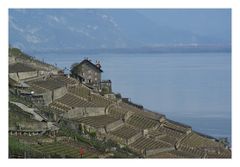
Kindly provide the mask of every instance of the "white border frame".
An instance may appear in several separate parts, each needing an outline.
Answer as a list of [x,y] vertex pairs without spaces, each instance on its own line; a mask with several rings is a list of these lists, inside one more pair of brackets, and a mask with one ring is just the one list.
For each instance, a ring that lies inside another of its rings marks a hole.
[[[239,26],[240,18],[240,0],[166,0],[162,1],[154,0],[89,0],[85,1],[81,0],[38,0],[40,1],[32,0],[0,0],[0,22],[1,28],[0,32],[1,58],[1,88],[2,92],[1,99],[1,109],[0,124],[1,122],[0,130],[1,134],[0,141],[1,144],[0,157],[2,165],[27,166],[33,166],[52,165],[69,166],[69,165],[86,166],[92,165],[97,166],[101,165],[108,166],[138,165],[143,166],[153,165],[176,166],[182,165],[187,166],[217,166],[236,166],[239,164],[238,159],[240,159],[240,110],[239,106],[240,102],[240,75],[238,75],[240,59],[240,24]],[[202,160],[186,159],[182,160],[176,159],[156,159],[134,160],[121,160],[117,162],[116,160],[101,160],[103,159],[91,160],[82,159],[71,160],[67,159],[63,160],[41,160],[34,160],[30,159],[26,160],[20,160],[8,159],[8,135],[7,131],[8,127],[8,102],[8,56],[8,8],[231,8],[232,10],[232,159],[216,159],[212,160],[210,159]]]

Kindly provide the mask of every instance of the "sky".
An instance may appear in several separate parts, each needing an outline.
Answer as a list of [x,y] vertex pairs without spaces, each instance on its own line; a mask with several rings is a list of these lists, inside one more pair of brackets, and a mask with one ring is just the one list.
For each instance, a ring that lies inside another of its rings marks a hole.
[[214,34],[223,36],[230,37],[231,33],[231,9],[170,9],[172,10],[166,9],[158,9],[152,10],[143,9],[139,10],[136,10],[140,13],[151,20],[160,25],[179,28],[180,29],[186,30],[190,30],[195,33],[203,35],[207,35]]
[[[224,45],[229,46],[231,43],[231,9],[160,9],[162,8],[154,9],[133,8],[123,9],[98,9],[90,8],[91,10],[75,9],[77,10],[67,9],[63,9],[59,10],[55,9],[44,10],[42,9],[38,10],[34,9],[20,10],[13,9],[9,10],[10,22],[10,42],[13,46],[21,48],[23,50],[39,50],[71,48],[116,48],[150,46],[182,44],[207,44]],[[94,29],[90,27],[96,27]]]

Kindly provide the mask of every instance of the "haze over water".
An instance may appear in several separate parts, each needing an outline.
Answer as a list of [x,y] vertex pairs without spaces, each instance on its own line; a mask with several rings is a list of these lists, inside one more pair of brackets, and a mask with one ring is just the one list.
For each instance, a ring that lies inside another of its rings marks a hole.
[[72,63],[81,61],[84,57],[88,57],[93,61],[100,60],[104,71],[102,79],[111,79],[112,83],[113,91],[121,93],[123,97],[130,97],[131,101],[141,104],[146,108],[166,115],[166,117],[192,126],[194,130],[215,137],[227,137],[231,139],[231,53],[196,53],[172,54],[168,54],[106,54],[90,55],[68,54],[58,55],[60,54],[39,54],[35,56],[52,64],[56,63],[60,68],[69,67]]

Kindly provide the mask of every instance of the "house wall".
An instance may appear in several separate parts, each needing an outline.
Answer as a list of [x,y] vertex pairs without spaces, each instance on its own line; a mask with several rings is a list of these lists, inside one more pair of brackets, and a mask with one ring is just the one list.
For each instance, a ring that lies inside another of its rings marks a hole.
[[86,83],[90,83],[89,81],[90,79],[92,83],[99,83],[101,80],[101,73],[99,71],[92,68],[86,64],[83,64],[80,70],[81,75],[86,79],[85,82]]

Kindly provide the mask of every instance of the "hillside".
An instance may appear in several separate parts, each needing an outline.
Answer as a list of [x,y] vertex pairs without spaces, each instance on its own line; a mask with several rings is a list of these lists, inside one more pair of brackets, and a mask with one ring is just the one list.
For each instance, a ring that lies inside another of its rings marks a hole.
[[9,74],[9,140],[9,157],[12,158],[81,158],[146,158],[231,158],[231,150],[225,142],[199,133],[194,131],[191,127],[169,119],[163,114],[153,112],[145,109],[143,106],[132,103],[113,92],[104,92],[100,89],[92,85],[83,82],[62,73],[53,73],[56,69],[52,66],[34,60],[33,63],[39,65],[30,67],[22,66],[25,70],[17,68],[19,63],[33,61],[17,49],[10,48],[10,52],[11,56],[17,53],[21,55],[21,59],[14,59],[17,61],[10,67]]
[[27,54],[23,52],[19,49],[18,48],[10,47],[9,50],[9,65],[17,63],[21,63],[26,64],[34,68],[40,69],[48,71],[54,71],[56,72],[61,70],[53,65],[47,63],[43,61],[39,60],[32,56],[30,56]]

